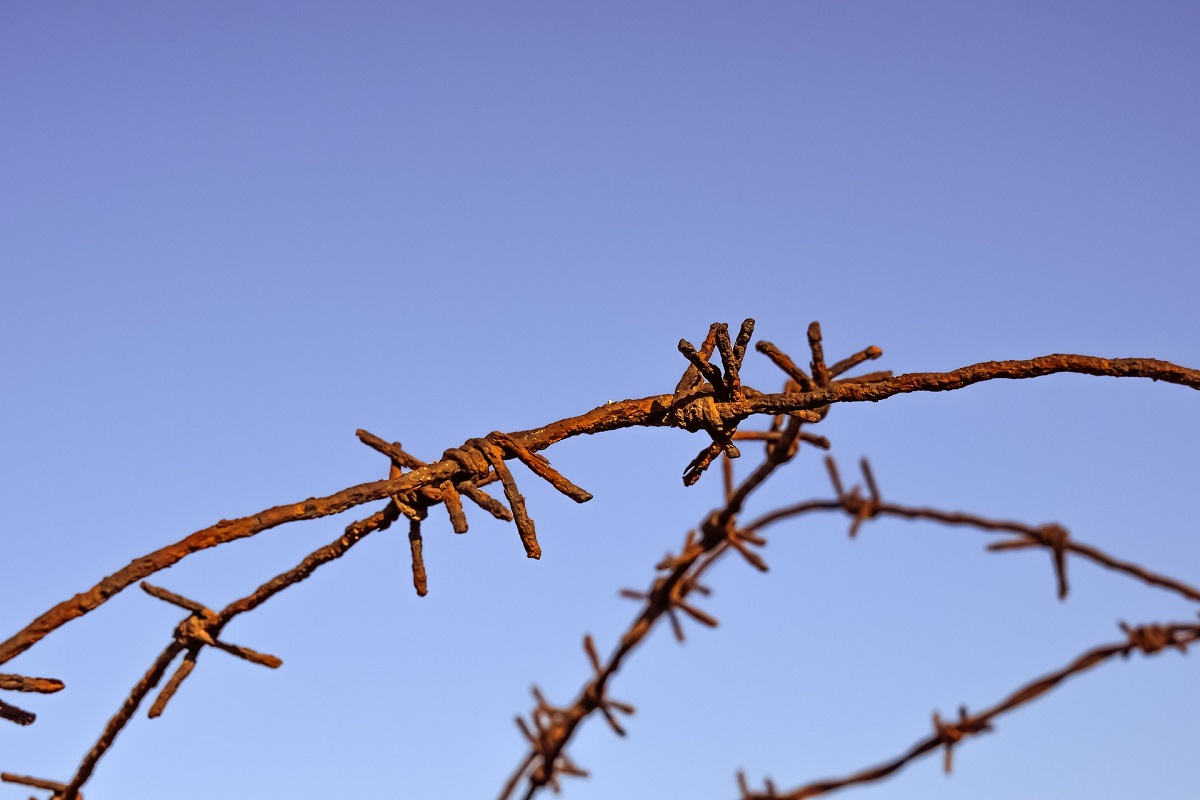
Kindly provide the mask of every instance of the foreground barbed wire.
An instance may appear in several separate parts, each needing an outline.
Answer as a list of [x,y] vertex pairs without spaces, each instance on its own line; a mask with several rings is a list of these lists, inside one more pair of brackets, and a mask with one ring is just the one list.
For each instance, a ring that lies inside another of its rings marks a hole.
[[[993,550],[1041,548],[1051,553],[1060,599],[1067,595],[1066,557],[1082,557],[1143,582],[1200,601],[1200,590],[1075,541],[1057,523],[1038,526],[884,502],[867,461],[861,463],[867,489],[845,489],[832,459],[827,462],[836,497],[783,507],[742,525],[738,521],[751,494],[796,455],[802,443],[828,450],[829,441],[802,428],[822,421],[836,403],[877,401],[908,392],[951,390],[993,379],[1022,379],[1063,372],[1120,377],[1144,377],[1200,389],[1200,371],[1152,359],[1111,359],[1057,354],[1023,361],[986,362],[943,373],[841,375],[883,353],[872,345],[828,366],[819,324],[808,326],[808,372],[775,345],[760,340],[755,347],[786,375],[783,392],[765,393],[743,384],[740,373],[755,325],[747,319],[733,336],[725,323],[713,324],[699,348],[682,339],[677,347],[688,364],[673,393],[611,403],[533,430],[471,438],[429,463],[366,431],[357,431],[362,442],[389,459],[389,477],[330,495],[267,509],[250,517],[222,521],[130,563],[87,590],[50,609],[0,645],[0,665],[11,660],[63,625],[91,611],[139,580],[146,593],[189,612],[66,783],[3,773],[2,780],[51,791],[54,800],[74,800],[118,735],[177,660],[182,659],[149,709],[149,717],[158,717],[194,670],[205,646],[275,669],[282,660],[219,639],[226,625],[341,556],[367,536],[405,518],[408,524],[414,588],[419,596],[428,593],[422,526],[431,507],[443,505],[456,535],[469,530],[462,497],[497,519],[513,522],[527,557],[541,557],[536,527],[506,461],[514,459],[573,501],[584,503],[592,496],[559,473],[539,451],[567,438],[629,427],[675,427],[705,434],[710,441],[682,471],[685,485],[695,484],[718,459],[723,464],[724,501],[655,568],[659,573],[646,591],[623,590],[623,595],[642,603],[642,609],[606,661],[590,636],[584,636],[584,651],[593,673],[570,706],[552,706],[536,687],[530,720],[517,719],[530,749],[503,789],[502,799],[520,790],[527,799],[547,787],[558,790],[560,777],[586,775],[564,752],[580,724],[597,711],[620,736],[625,730],[620,717],[634,713],[633,706],[609,697],[608,682],[659,621],[666,619],[681,641],[684,616],[710,628],[718,623],[691,598],[709,592],[699,579],[730,551],[764,572],[762,528],[814,511],[837,511],[849,516],[851,537],[869,520],[883,516],[930,521],[1016,535],[988,547]],[[292,522],[332,515],[383,498],[387,507],[347,526],[342,536],[219,611],[143,580],[191,554]],[[1063,670],[1025,687],[996,707],[952,723],[935,716],[935,734],[898,759],[838,781],[824,781],[780,795],[771,783],[757,794],[739,777],[743,797],[808,797],[845,786],[877,780],[938,747],[949,749],[965,737],[987,729],[992,718],[1043,694],[1068,677],[1117,655],[1180,648],[1200,636],[1200,626],[1177,623],[1126,628],[1127,641],[1091,651]],[[730,460],[742,455],[736,442],[762,442],[765,458],[741,483],[734,483]],[[64,688],[59,681],[0,674],[0,689],[51,692]],[[35,716],[0,700],[0,717],[28,725]],[[738,430],[744,420],[764,414],[772,419],[766,431]],[[507,506],[482,489],[500,482]]]

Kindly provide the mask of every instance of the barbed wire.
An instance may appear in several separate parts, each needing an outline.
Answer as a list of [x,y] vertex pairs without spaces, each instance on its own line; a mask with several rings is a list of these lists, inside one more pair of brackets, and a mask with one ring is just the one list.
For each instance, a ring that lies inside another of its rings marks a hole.
[[[841,511],[850,518],[850,537],[856,536],[863,521],[886,516],[971,527],[985,531],[1021,534],[1025,538],[989,545],[988,550],[997,551],[1040,546],[1051,550],[1061,600],[1066,598],[1065,556],[1071,553],[1153,586],[1169,589],[1192,601],[1200,600],[1200,590],[1116,558],[1096,548],[1069,539],[1066,530],[1056,523],[1038,526],[970,514],[904,506],[883,501],[869,461],[860,461],[867,494],[858,485],[846,491],[833,458],[824,459],[837,497],[807,501],[773,511],[739,527],[736,523],[739,507],[732,503],[752,491],[761,472],[757,470],[743,487],[733,488],[731,470],[725,470],[726,506],[712,511],[702,527],[709,535],[699,538],[690,530],[678,555],[669,555],[656,568],[670,570],[670,575],[657,578],[648,591],[621,590],[621,596],[645,602],[643,610],[625,632],[609,661],[602,665],[589,634],[583,642],[595,672],[570,706],[560,708],[550,705],[536,688],[534,692],[537,703],[531,716],[538,735],[532,735],[522,719],[517,719],[532,748],[500,794],[500,800],[510,798],[523,778],[527,781],[526,800],[546,786],[558,791],[557,775],[584,775],[562,752],[584,719],[599,710],[617,735],[626,735],[611,713],[613,702],[606,699],[607,686],[631,651],[646,638],[654,624],[666,616],[678,641],[685,639],[677,610],[706,626],[716,627],[717,619],[686,602],[689,592],[710,593],[698,580],[720,557],[733,549],[758,570],[767,572],[767,564],[753,548],[767,544],[758,531],[779,522],[817,511]],[[880,780],[939,747],[945,747],[945,769],[950,771],[953,747],[964,737],[990,730],[992,719],[1040,696],[1063,681],[1117,655],[1126,656],[1135,649],[1150,654],[1171,646],[1185,653],[1187,644],[1200,637],[1200,625],[1191,623],[1149,624],[1133,628],[1121,623],[1128,640],[1092,649],[1063,669],[1028,684],[991,709],[969,716],[962,707],[958,722],[945,722],[934,712],[935,735],[919,742],[896,759],[841,779],[820,781],[783,794],[768,780],[763,792],[751,792],[742,773],[737,774],[743,800],[801,800],[848,786]],[[764,440],[786,447],[789,440],[799,441],[794,429]],[[624,704],[617,709],[632,714],[632,707]],[[726,520],[725,527],[717,527],[716,520]]]
[[[606,662],[588,635],[583,648],[594,673],[571,706],[555,707],[534,687],[534,712],[517,722],[531,748],[500,795],[506,799],[524,783],[526,799],[547,786],[557,790],[560,776],[587,775],[564,752],[577,727],[597,711],[620,736],[625,732],[618,716],[632,714],[633,706],[608,697],[608,682],[657,623],[665,618],[682,641],[684,616],[709,627],[717,621],[688,598],[708,593],[700,578],[720,559],[732,551],[763,572],[761,528],[814,510],[841,511],[850,516],[852,537],[865,521],[881,516],[921,519],[1015,534],[1018,538],[992,544],[993,551],[1041,547],[1052,553],[1061,598],[1066,596],[1066,555],[1075,555],[1197,601],[1200,591],[1072,540],[1060,525],[1035,526],[882,502],[868,463],[861,464],[868,490],[844,490],[832,460],[828,464],[837,497],[781,508],[744,525],[737,524],[747,498],[780,467],[794,458],[801,443],[828,450],[829,441],[801,428],[822,421],[835,403],[875,401],[915,391],[949,391],[986,380],[1030,378],[1062,372],[1121,377],[1144,377],[1200,389],[1200,371],[1152,359],[1110,359],[1054,354],[1024,361],[986,362],[943,373],[912,373],[895,377],[889,371],[842,378],[843,373],[883,354],[873,345],[827,366],[819,324],[808,326],[809,372],[768,341],[755,347],[788,376],[783,392],[767,394],[742,383],[741,368],[755,325],[746,319],[734,337],[723,322],[711,326],[699,349],[682,339],[677,347],[689,364],[673,393],[611,403],[536,429],[468,439],[429,463],[366,431],[357,431],[358,439],[390,460],[388,478],[216,524],[135,560],[87,590],[45,612],[0,645],[0,665],[11,660],[63,625],[93,610],[138,581],[149,595],[188,611],[167,644],[129,694],[67,783],[3,773],[3,780],[50,791],[53,800],[75,800],[116,738],[179,658],[183,657],[148,711],[157,718],[194,669],[205,647],[215,648],[262,666],[278,668],[282,660],[218,638],[228,623],[337,559],[367,536],[405,518],[408,524],[414,588],[419,596],[428,593],[422,526],[432,506],[443,505],[456,535],[468,532],[463,496],[495,518],[513,522],[527,557],[541,557],[536,527],[506,461],[514,459],[573,501],[584,503],[592,496],[555,470],[539,451],[570,437],[630,427],[676,427],[706,434],[710,441],[682,471],[685,485],[695,484],[718,458],[723,464],[724,503],[687,535],[678,555],[670,554],[655,567],[659,573],[647,590],[621,592],[644,606]],[[347,526],[342,536],[219,611],[143,580],[195,552],[254,535],[286,523],[332,515],[383,498],[387,506]],[[1139,648],[1184,647],[1197,636],[1193,625],[1128,628],[1128,641],[1088,664]],[[950,723],[937,722],[937,743],[897,763],[880,778],[939,745],[949,746],[1013,705]],[[739,441],[762,442],[765,458],[741,483],[734,483],[731,459],[740,457]],[[60,681],[2,674],[0,689],[51,692],[64,688]],[[0,700],[0,718],[28,725],[35,716]],[[772,417],[766,431],[739,431],[740,423],[758,414]],[[482,487],[499,482],[507,505],[486,493]],[[1020,702],[1027,702],[1083,667],[1078,667]],[[859,775],[840,785],[876,779]]]
[[955,746],[968,737],[993,730],[991,723],[996,718],[1038,698],[1069,678],[1089,670],[1117,656],[1127,657],[1136,650],[1148,655],[1172,646],[1185,654],[1189,644],[1200,639],[1200,624],[1191,623],[1147,624],[1135,627],[1120,623],[1127,638],[1123,641],[1099,646],[1084,653],[1064,667],[1026,684],[995,705],[975,714],[968,714],[965,706],[960,707],[957,721],[946,721],[936,712],[932,715],[934,733],[919,741],[898,757],[842,778],[817,781],[790,791],[780,792],[768,778],[762,791],[752,791],[743,772],[736,775],[742,800],[802,800],[856,785],[879,781],[897,772],[908,764],[938,749],[943,748],[943,769],[947,774],[953,769],[953,754]]
[[[914,373],[868,381],[843,380],[807,391],[766,394],[743,388],[741,401],[716,402],[711,389],[606,403],[582,415],[566,418],[532,430],[507,434],[529,452],[537,452],[567,438],[632,427],[681,427],[694,432],[708,424],[718,431],[734,431],[742,420],[757,414],[791,414],[814,422],[821,417],[814,411],[836,403],[880,401],[899,394],[956,390],[983,381],[1028,379],[1065,372],[1114,377],[1139,377],[1200,389],[1200,371],[1154,359],[1138,358],[1107,359],[1088,356],[1056,354],[1026,360],[985,362],[942,373]],[[480,463],[471,456],[470,442],[459,448],[452,448],[438,461],[393,478],[356,485],[327,496],[272,507],[246,517],[219,522],[131,562],[91,587],[45,612],[0,645],[0,664],[6,663],[61,626],[92,611],[119,592],[194,553],[254,535],[288,523],[331,516],[369,502],[420,491],[427,487],[473,479]],[[765,342],[757,347],[765,353]]]

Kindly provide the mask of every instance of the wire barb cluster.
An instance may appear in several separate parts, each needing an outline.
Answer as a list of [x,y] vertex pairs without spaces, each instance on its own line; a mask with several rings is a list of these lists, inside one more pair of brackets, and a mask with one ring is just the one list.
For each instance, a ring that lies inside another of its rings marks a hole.
[[1173,647],[1181,653],[1186,654],[1188,645],[1197,638],[1198,631],[1191,628],[1198,626],[1149,624],[1133,627],[1122,621],[1118,625],[1126,635],[1129,647],[1121,656],[1126,657],[1136,649],[1147,655],[1159,652],[1169,647]]
[[1055,523],[1049,523],[1023,533],[1020,538],[991,543],[987,547],[988,551],[997,552],[1024,549],[1032,547],[1045,547],[1051,552],[1056,579],[1059,600],[1066,599],[1069,589],[1066,573],[1066,558],[1070,543],[1068,530]]
[[534,769],[534,779],[543,785],[549,785],[556,794],[560,792],[559,776],[588,777],[589,773],[575,764],[562,750],[562,743],[565,738],[565,725],[568,721],[568,710],[551,705],[536,685],[530,689],[536,704],[530,715],[530,725],[520,716],[514,718],[520,731],[530,744],[534,755],[542,760]]
[[247,661],[274,669],[282,665],[282,660],[275,656],[258,652],[249,648],[224,642],[218,638],[224,625],[221,615],[202,604],[143,581],[141,587],[146,593],[158,599],[189,611],[190,615],[180,622],[174,634],[175,642],[183,649],[185,654],[181,663],[157,697],[148,712],[150,719],[160,716],[185,679],[192,673],[203,646],[210,646]]
[[[730,340],[729,329],[727,323],[714,323],[698,351],[685,339],[679,340],[678,349],[690,363],[678,384],[672,400],[676,425],[692,432],[704,429],[713,440],[685,468],[682,479],[687,487],[694,484],[721,453],[732,460],[742,454],[733,441],[738,425],[745,416],[724,417],[716,404],[743,401],[749,390],[741,384],[740,372],[746,349],[754,330],[754,319],[745,319],[734,342]],[[722,366],[718,368],[709,361],[714,349],[719,353]]]
[[965,706],[959,706],[959,717],[957,722],[950,722],[943,720],[939,713],[935,711],[932,715],[932,721],[935,733],[939,743],[943,746],[943,770],[947,775],[953,771],[953,748],[966,737],[993,730],[988,720],[974,719],[968,714]]
[[849,538],[854,539],[864,521],[874,518],[879,514],[882,506],[882,499],[868,460],[864,458],[860,460],[860,468],[869,494],[864,496],[860,487],[855,485],[848,492],[844,489],[835,459],[828,455],[824,460],[836,495],[841,507],[852,519],[849,530]]
[[[536,559],[542,555],[535,527],[513,477],[505,462],[507,458],[515,458],[561,493],[581,504],[593,496],[567,479],[551,466],[549,460],[502,432],[495,431],[485,437],[469,439],[463,446],[446,450],[441,458],[456,464],[467,477],[456,480],[446,479],[435,485],[421,485],[407,492],[392,495],[385,513],[394,520],[401,515],[409,519],[409,537],[414,587],[419,597],[427,594],[427,575],[424,562],[421,524],[427,517],[429,507],[440,503],[445,505],[454,532],[461,535],[469,530],[461,499],[463,495],[497,519],[515,524],[527,556]],[[356,433],[361,442],[391,458],[390,481],[401,477],[405,468],[415,471],[428,467],[427,463],[405,452],[399,442],[389,443],[360,428]],[[502,484],[508,508],[482,490],[482,486],[497,480]]]
[[626,736],[626,731],[618,721],[614,712],[619,712],[626,715],[634,715],[636,709],[633,705],[608,697],[604,681],[605,670],[590,633],[584,637],[584,648],[594,672],[594,679],[591,685],[591,694],[588,699],[602,714],[612,729],[617,735],[622,737]]

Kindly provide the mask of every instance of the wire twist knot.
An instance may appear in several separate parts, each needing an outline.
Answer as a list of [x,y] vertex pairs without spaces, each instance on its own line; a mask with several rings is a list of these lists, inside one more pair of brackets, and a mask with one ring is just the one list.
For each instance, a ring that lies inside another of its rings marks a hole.
[[699,395],[685,403],[675,406],[673,410],[673,417],[676,426],[692,432],[696,432],[703,429],[713,433],[719,433],[723,431],[725,425],[717,406],[715,398],[710,395]]
[[934,712],[932,718],[934,729],[939,742],[945,748],[943,766],[946,773],[951,773],[953,766],[953,748],[967,736],[973,735],[992,730],[990,725],[985,719],[974,719],[969,716],[964,705],[959,707],[959,718],[957,722],[950,722],[942,719],[938,712]]
[[203,608],[199,614],[195,612],[180,622],[175,631],[175,640],[185,647],[190,647],[196,644],[202,644],[212,646],[218,646],[212,631],[219,623],[219,617],[216,612],[208,608]]
[[1132,627],[1121,621],[1120,627],[1125,632],[1132,647],[1139,649],[1146,654],[1151,654],[1165,649],[1169,647],[1175,647],[1186,654],[1187,642],[1178,637],[1175,630],[1159,624],[1150,624]]
[[[685,339],[679,340],[678,349],[690,364],[676,387],[671,418],[675,425],[692,432],[704,429],[712,437],[712,443],[703,450],[684,468],[683,481],[686,486],[693,485],[717,456],[723,453],[731,459],[740,457],[740,451],[732,440],[738,426],[744,417],[723,417],[716,402],[740,401],[748,395],[758,395],[755,391],[741,384],[740,369],[754,326],[754,319],[745,319],[735,340],[731,340],[727,323],[713,323],[699,351]],[[715,350],[720,353],[722,369],[708,360]]]
[[246,647],[225,642],[218,638],[227,620],[218,613],[198,602],[142,581],[141,586],[145,592],[158,599],[189,611],[189,615],[177,625],[174,634],[175,641],[185,650],[183,661],[168,681],[150,708],[148,716],[152,718],[158,717],[184,681],[191,673],[204,646],[210,646],[247,661],[274,669],[282,665],[282,660],[275,656],[258,652]]
[[853,486],[849,491],[845,490],[835,461],[831,456],[827,456],[824,461],[838,500],[842,507],[852,518],[849,533],[850,538],[855,538],[862,523],[878,515],[882,506],[882,498],[869,463],[866,458],[860,459],[860,468],[869,493],[864,496],[859,486]]
[[486,477],[489,473],[491,468],[490,464],[480,448],[474,444],[477,440],[470,440],[461,447],[451,448],[444,451],[442,458],[454,460],[463,470],[467,472],[472,480],[476,480]]
[[1064,527],[1055,523],[1046,523],[1035,529],[1023,533],[1020,538],[996,542],[988,546],[989,550],[995,552],[1024,549],[1031,547],[1046,547],[1051,553],[1059,600],[1065,599],[1069,591],[1066,569],[1067,555],[1071,549],[1070,534]]

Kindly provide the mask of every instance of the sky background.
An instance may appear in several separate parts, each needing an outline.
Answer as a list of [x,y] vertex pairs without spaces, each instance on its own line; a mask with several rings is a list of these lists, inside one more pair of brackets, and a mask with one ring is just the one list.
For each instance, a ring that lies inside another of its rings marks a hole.
[[[671,391],[685,364],[675,342],[702,339],[710,322],[755,317],[759,335],[804,361],[806,324],[821,320],[831,360],[875,343],[885,369],[917,372],[1056,352],[1155,357],[1200,367],[1200,6],[1188,2],[770,2],[766,3],[6,3],[0,6],[0,480],[0,634],[5,635],[134,558],[214,522],[386,476],[386,461],[353,437],[362,426],[426,459],[487,431],[531,428],[612,400]],[[471,533],[457,538],[436,509],[425,529],[430,596],[413,595],[404,534],[384,532],[228,628],[225,638],[284,658],[275,672],[208,651],[161,720],[135,719],[85,790],[89,800],[236,797],[493,797],[525,751],[512,717],[529,710],[531,683],[565,703],[591,674],[579,642],[590,631],[607,653],[637,610],[616,590],[650,585],[654,563],[720,500],[715,474],[686,490],[678,478],[703,438],[676,430],[634,430],[562,442],[547,455],[597,499],[578,507],[514,467],[543,541],[541,562],[526,560],[513,529],[471,513]],[[879,520],[850,543],[842,519],[810,517],[772,530],[767,576],[731,560],[711,574],[717,631],[691,626],[685,647],[658,629],[612,683],[613,696],[639,706],[623,741],[592,719],[569,750],[594,777],[567,782],[567,798],[735,797],[735,769],[791,787],[889,759],[930,732],[930,712],[982,707],[1096,644],[1120,639],[1116,621],[1194,620],[1193,605],[1082,563],[1071,565],[1072,598],[1060,604],[1045,553],[986,554],[983,534]],[[1182,387],[1074,375],[835,408],[822,425],[844,467],[869,454],[886,498],[1068,527],[1080,539],[1194,583],[1200,579],[1194,500],[1200,396]],[[883,785],[846,791],[845,798],[1189,797],[1200,716],[1195,659],[1172,653],[1112,664],[1070,683],[959,748],[952,778],[932,756]],[[133,589],[53,634],[4,670],[64,679],[65,693],[7,698],[40,713],[33,728],[0,727],[0,769],[65,780],[179,621],[179,612]],[[219,608],[339,535],[349,516],[287,526],[189,558],[151,581]],[[816,450],[807,450],[752,501],[749,513],[830,493]],[[755,353],[743,371],[749,384],[774,391],[781,375]]]

